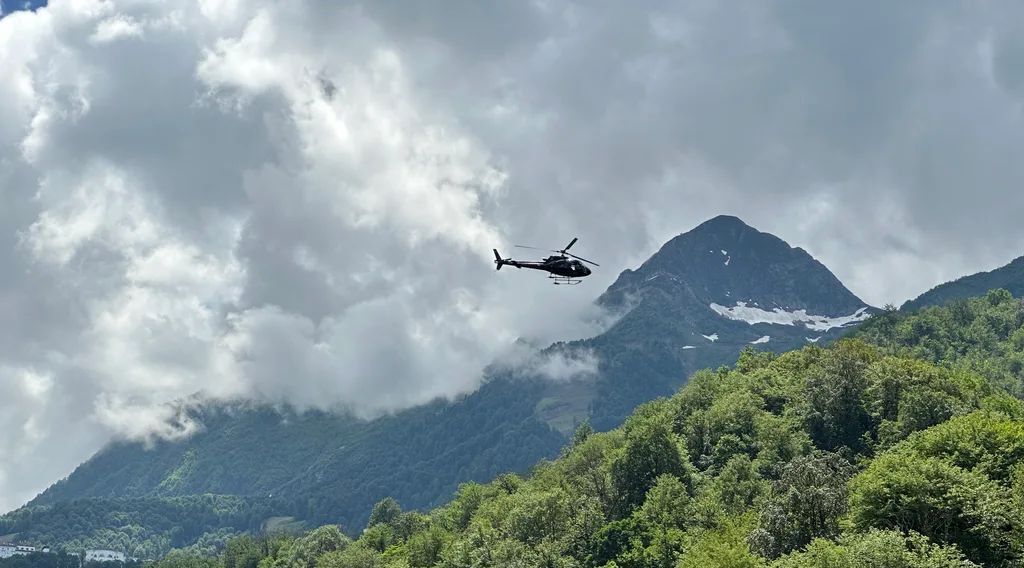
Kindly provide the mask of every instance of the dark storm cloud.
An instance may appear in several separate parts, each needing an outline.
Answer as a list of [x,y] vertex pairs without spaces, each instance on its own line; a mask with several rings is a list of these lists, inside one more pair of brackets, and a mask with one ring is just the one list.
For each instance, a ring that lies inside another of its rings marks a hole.
[[[594,333],[588,303],[623,269],[638,264],[666,240],[716,214],[731,213],[812,252],[869,303],[898,303],[947,278],[1004,263],[1024,251],[1022,171],[1022,9],[1015,3],[638,2],[333,2],[66,0],[34,13],[14,13],[0,23],[0,115],[0,263],[0,317],[15,324],[0,332],[0,383],[8,393],[0,451],[23,458],[0,466],[0,508],[14,506],[69,469],[110,436],[186,435],[189,428],[168,429],[173,410],[162,403],[199,391],[216,399],[242,398],[348,410],[367,417],[473,389],[483,367],[496,358],[557,377],[588,371],[593,360],[540,361],[511,347],[517,336],[543,342]],[[512,242],[557,248],[578,235],[577,252],[602,264],[585,286],[568,293],[526,274],[493,273],[490,248],[513,254]]]

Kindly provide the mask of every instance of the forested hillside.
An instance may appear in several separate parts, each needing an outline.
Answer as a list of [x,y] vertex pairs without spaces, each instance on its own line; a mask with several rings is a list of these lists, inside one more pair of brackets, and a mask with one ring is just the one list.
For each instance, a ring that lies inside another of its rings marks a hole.
[[[187,439],[153,444],[113,443],[28,504],[27,510],[86,499],[95,507],[100,499],[151,498],[214,494],[261,500],[270,495],[289,504],[273,516],[295,516],[314,525],[336,522],[350,529],[364,525],[374,503],[390,494],[409,508],[428,509],[446,503],[462,481],[485,482],[506,471],[525,473],[537,460],[555,458],[571,437],[577,424],[586,419],[600,431],[617,427],[639,404],[674,393],[694,371],[734,363],[741,349],[751,344],[779,353],[811,342],[828,343],[875,311],[850,292],[826,267],[802,250],[729,216],[718,216],[669,241],[637,269],[624,271],[596,302],[622,317],[598,336],[552,345],[537,357],[585,355],[595,362],[596,372],[559,380],[518,369],[514,372],[495,367],[478,390],[455,401],[439,401],[369,421],[326,412],[296,412],[287,408],[244,405],[193,408],[193,418],[205,427]],[[104,535],[122,525],[87,528]],[[73,539],[98,539],[92,532],[78,532]],[[163,529],[143,527],[142,534],[161,535]],[[126,508],[139,501],[119,501]],[[209,530],[233,529],[235,524]]]
[[263,407],[201,407],[194,412],[206,428],[185,442],[159,442],[150,449],[135,443],[118,443],[107,448],[100,456],[81,465],[72,476],[53,485],[23,510],[65,503],[71,505],[87,498],[92,504],[111,497],[122,507],[133,507],[140,499],[215,494],[242,495],[241,502],[262,501],[273,495],[275,504],[288,503],[270,514],[293,516],[318,524],[336,522],[349,526],[364,523],[375,501],[391,493],[424,508],[443,504],[457,487],[457,480],[487,480],[506,471],[524,470],[543,456],[555,456],[566,441],[542,422],[531,418],[547,382],[526,379],[491,381],[459,404],[437,402],[369,422],[342,415],[312,411],[301,413]]
[[[529,476],[503,475],[488,484],[464,484],[450,503],[427,513],[405,512],[392,500],[379,502],[361,536],[353,542],[335,526],[324,526],[300,538],[284,536],[234,539],[216,560],[173,553],[160,567],[201,566],[288,568],[531,566],[675,567],[722,566],[825,567],[944,567],[1020,565],[1024,544],[1024,404],[992,383],[1007,380],[1015,351],[1002,348],[1022,335],[1024,307],[1001,291],[980,299],[911,316],[888,314],[853,337],[826,348],[810,346],[780,355],[746,350],[734,367],[699,372],[675,395],[640,406],[621,427],[601,434],[582,426],[562,458],[538,464]],[[973,331],[962,336],[932,320],[966,322]],[[982,346],[992,347],[989,366],[982,364]],[[912,351],[935,362],[909,356]]]
[[946,306],[924,308],[916,312],[890,311],[874,317],[852,334],[874,344],[881,346],[886,352],[920,358],[924,360],[973,370],[1020,398],[1024,398],[1024,321],[1021,300],[1013,297],[1006,289],[995,289],[978,298],[951,300]]
[[1024,257],[1019,257],[1008,264],[990,271],[981,272],[959,278],[955,280],[941,284],[935,287],[916,298],[906,302],[899,308],[903,311],[912,311],[923,307],[945,305],[952,301],[985,295],[988,291],[996,289],[1004,289],[1017,297],[1024,296]]

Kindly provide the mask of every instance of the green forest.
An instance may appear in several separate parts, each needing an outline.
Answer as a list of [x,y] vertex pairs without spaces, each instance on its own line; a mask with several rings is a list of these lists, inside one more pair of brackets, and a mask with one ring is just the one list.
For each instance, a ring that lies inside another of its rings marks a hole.
[[[779,355],[747,348],[734,366],[699,371],[676,394],[639,406],[620,428],[598,433],[584,423],[558,459],[538,463],[528,475],[504,474],[487,483],[464,483],[450,502],[431,511],[405,511],[390,498],[376,504],[366,526],[325,525],[308,532],[288,518],[271,518],[301,505],[219,496],[85,500],[23,509],[0,519],[0,533],[38,542],[61,543],[67,551],[90,547],[116,548],[142,558],[162,557],[154,568],[535,567],[618,567],[760,566],[764,567],[1019,566],[1024,548],[1024,407],[1024,304],[1002,289],[980,297],[909,313],[888,309],[830,347],[809,346]],[[51,554],[32,559],[8,559],[0,568],[60,568]]]
[[84,562],[83,555],[62,551],[52,553],[44,553],[38,552],[25,555],[19,555],[0,559],[0,568],[140,568],[145,563],[137,560],[103,562],[99,561]]
[[230,538],[216,557],[176,550],[156,563],[161,568],[551,567],[905,567],[1019,566],[1024,545],[1024,403],[1006,391],[1019,392],[1024,334],[1024,305],[1002,290],[982,297],[912,314],[888,311],[830,347],[811,346],[779,355],[746,349],[733,367],[700,371],[677,394],[640,406],[621,428],[597,433],[584,424],[559,459],[539,463],[527,476],[503,475],[486,484],[464,483],[450,503],[429,512],[405,511],[391,498],[379,502],[357,540],[345,536],[351,529],[328,524],[302,535],[268,534]]
[[1020,319],[1021,302],[1004,289],[995,289],[980,298],[951,300],[943,307],[930,307],[911,312],[890,310],[875,316],[851,335],[881,347],[885,352],[969,370],[975,372],[1020,398],[1024,398],[1024,331]]

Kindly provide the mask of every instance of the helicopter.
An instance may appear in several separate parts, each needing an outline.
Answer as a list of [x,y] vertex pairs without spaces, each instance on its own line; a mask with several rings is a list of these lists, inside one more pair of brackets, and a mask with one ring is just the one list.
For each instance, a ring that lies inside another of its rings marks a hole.
[[[502,266],[507,265],[519,268],[526,268],[545,271],[549,273],[548,278],[553,280],[553,284],[574,285],[582,282],[581,278],[591,274],[591,270],[582,263],[585,262],[596,266],[600,265],[591,261],[567,252],[579,239],[574,237],[568,245],[561,250],[545,249],[529,246],[513,245],[520,248],[551,251],[559,254],[546,257],[540,261],[517,261],[510,258],[502,258],[497,249],[493,249],[495,257],[496,270],[500,270]],[[569,257],[575,259],[570,261]]]

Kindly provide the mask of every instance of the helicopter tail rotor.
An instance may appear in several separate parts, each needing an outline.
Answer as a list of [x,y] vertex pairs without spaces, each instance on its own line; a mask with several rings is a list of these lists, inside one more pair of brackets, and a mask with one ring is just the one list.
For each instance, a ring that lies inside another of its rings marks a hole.
[[496,249],[493,249],[494,254],[495,256],[496,270],[500,270],[503,265],[507,263],[502,259],[500,255]]

